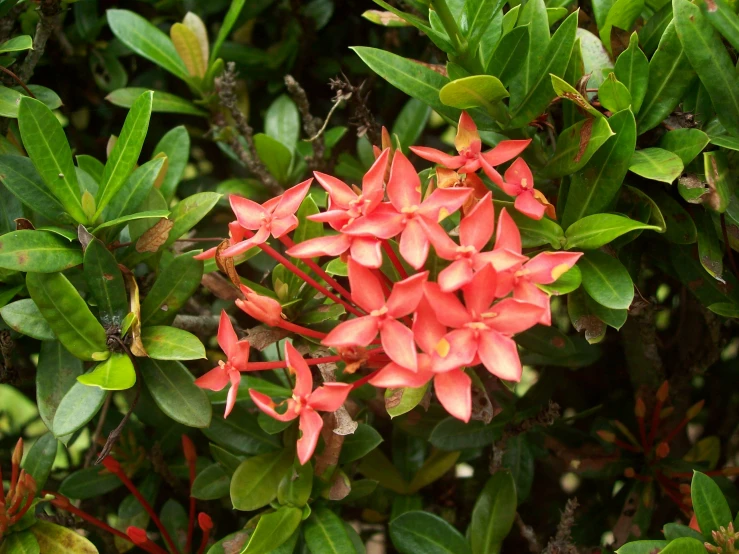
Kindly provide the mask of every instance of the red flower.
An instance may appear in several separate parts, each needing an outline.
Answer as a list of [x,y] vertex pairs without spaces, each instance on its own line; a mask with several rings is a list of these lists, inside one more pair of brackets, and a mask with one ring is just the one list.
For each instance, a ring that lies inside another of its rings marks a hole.
[[298,221],[295,214],[307,193],[313,179],[309,179],[288,190],[280,196],[271,199],[261,205],[245,198],[233,195],[229,198],[232,209],[237,218],[238,223],[244,228],[257,232],[251,238],[233,245],[224,251],[223,255],[227,257],[239,255],[254,246],[264,243],[269,238],[270,234],[275,238],[279,238],[297,227]]
[[389,239],[401,233],[399,249],[402,256],[414,269],[420,269],[424,264],[428,255],[429,241],[425,229],[420,222],[424,222],[429,226],[437,226],[439,219],[459,209],[471,193],[471,189],[459,188],[437,189],[425,200],[421,202],[421,182],[413,166],[399,150],[394,156],[387,189],[390,204],[382,204],[369,215],[356,220],[342,229],[343,233],[359,236],[369,236],[381,239]]
[[195,380],[195,384],[202,388],[215,391],[220,391],[230,383],[231,387],[228,393],[224,417],[228,416],[234,407],[241,377],[240,372],[248,370],[248,364],[250,345],[248,341],[244,340],[239,341],[229,318],[225,311],[222,310],[217,337],[219,345],[228,358],[226,362],[219,361],[218,366]]
[[433,363],[436,371],[449,370],[467,365],[482,363],[492,374],[509,381],[519,381],[522,369],[516,345],[511,336],[532,327],[538,322],[544,310],[539,306],[511,298],[504,299],[494,304],[496,288],[496,273],[492,266],[488,265],[476,273],[470,283],[463,288],[464,306],[454,294],[443,292],[436,283],[425,283],[425,293],[440,322],[452,329],[436,347]]
[[414,312],[423,295],[423,284],[426,280],[428,273],[424,272],[395,283],[389,298],[386,301],[380,281],[367,269],[350,259],[348,263],[348,274],[351,287],[352,299],[369,315],[351,319],[341,323],[328,334],[322,343],[332,347],[367,346],[373,341],[379,331],[383,348],[390,359],[403,366],[415,370],[417,366],[416,350],[412,331],[396,319]]
[[460,245],[456,244],[441,227],[427,229],[430,240],[440,258],[454,261],[438,274],[438,283],[443,292],[454,292],[471,281],[474,272],[491,263],[497,271],[504,271],[519,265],[528,258],[521,254],[520,249],[516,252],[496,247],[493,251],[481,252],[493,236],[495,214],[490,191],[472,210],[468,215],[461,220],[459,229]]
[[341,234],[334,234],[307,240],[292,247],[285,252],[289,255],[299,259],[327,256],[338,257],[349,251],[352,259],[364,267],[373,268],[379,268],[382,264],[381,242],[374,237],[356,236]]
[[455,368],[448,371],[436,371],[432,362],[434,353],[447,332],[447,328],[438,321],[433,310],[426,299],[422,299],[417,310],[413,326],[414,339],[423,352],[418,355],[418,370],[414,371],[395,363],[391,363],[384,367],[368,382],[375,386],[386,388],[420,387],[432,379],[437,397],[449,414],[468,423],[471,415],[471,379],[461,368]]
[[316,447],[323,423],[318,411],[333,412],[343,405],[351,389],[351,385],[343,383],[327,383],[313,390],[313,382],[309,367],[291,343],[286,342],[284,351],[289,371],[295,375],[295,385],[292,398],[285,401],[287,408],[284,413],[278,413],[275,409],[276,405],[269,396],[252,389],[248,391],[255,404],[266,414],[280,421],[290,421],[299,417],[299,425],[302,435],[297,444],[297,453],[301,464],[305,464],[311,457]]
[[282,308],[279,302],[272,298],[261,295],[246,286],[242,284],[240,288],[246,299],[238,299],[234,302],[240,309],[259,321],[273,327],[279,326],[282,321]]
[[[239,225],[237,221],[233,221],[228,224],[229,230],[229,246],[233,246],[243,240],[244,236],[243,228]],[[201,260],[211,259],[215,257],[219,246],[215,246],[195,256],[194,259]]]
[[504,192],[510,196],[515,197],[514,205],[517,210],[531,218],[539,221],[545,213],[553,219],[556,218],[555,207],[549,203],[544,194],[534,188],[534,183],[533,176],[529,167],[523,159],[517,158],[505,172],[505,181],[498,184]]
[[503,180],[494,167],[510,160],[517,156],[527,147],[531,140],[510,140],[502,141],[492,149],[486,152],[481,151],[482,143],[476,125],[469,115],[463,111],[460,117],[457,134],[455,140],[455,146],[458,152],[458,156],[453,156],[438,150],[426,147],[410,147],[411,151],[425,159],[443,166],[449,169],[454,169],[461,173],[472,174],[482,168],[486,175],[494,182],[500,186]]

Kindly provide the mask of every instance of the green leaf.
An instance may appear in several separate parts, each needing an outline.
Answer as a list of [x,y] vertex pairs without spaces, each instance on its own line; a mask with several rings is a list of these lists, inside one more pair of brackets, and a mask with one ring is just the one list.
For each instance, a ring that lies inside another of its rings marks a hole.
[[28,154],[42,178],[73,219],[80,223],[87,223],[87,218],[82,208],[80,190],[69,144],[59,121],[47,106],[39,101],[28,97],[22,97],[18,114],[18,122],[22,140]]
[[41,554],[40,548],[38,542],[33,534],[28,529],[23,531],[11,533],[6,535],[2,543],[0,543],[0,554]]
[[102,178],[104,170],[104,164],[92,156],[86,155],[77,155],[75,158],[77,162],[78,168],[88,174],[96,183],[96,184],[100,182]]
[[648,18],[645,25],[638,31],[639,41],[645,54],[651,56],[656,51],[659,42],[666,28],[673,19],[673,15],[671,2],[666,2],[655,14]]
[[[97,227],[95,231],[112,226],[116,222],[121,223],[127,221],[124,217],[132,215],[146,198],[151,190],[165,162],[165,158],[156,158],[140,166],[130,175],[116,195],[112,198],[105,210],[104,215],[105,222]],[[164,210],[165,215],[160,217],[165,217],[170,214],[168,210]]]
[[523,66],[523,62],[527,55],[529,44],[529,29],[527,25],[522,27],[517,27],[503,36],[492,55],[487,67],[486,72],[499,78],[502,83],[509,85],[519,72]]
[[472,0],[465,2],[464,8],[463,24],[463,32],[465,33],[469,46],[470,51],[475,52],[479,44],[490,25],[491,21],[497,12],[502,8],[504,1],[500,0]]
[[409,146],[413,146],[424,130],[431,113],[430,107],[415,98],[411,98],[406,103],[396,118],[392,128],[391,134],[397,136],[403,151],[407,153]]
[[388,414],[392,418],[405,414],[415,408],[424,399],[430,383],[414,388],[409,387],[397,389],[386,389],[384,395],[386,407]]
[[523,248],[531,248],[548,244],[555,249],[560,249],[564,240],[564,232],[560,226],[554,221],[545,217],[540,220],[535,220],[518,212],[513,206],[513,202],[496,201],[494,202],[496,210],[496,217],[501,207],[505,207],[507,212],[515,222],[521,234]]
[[190,138],[186,128],[183,126],[178,126],[167,132],[160,140],[153,152],[155,156],[161,153],[166,154],[168,162],[168,169],[159,187],[160,191],[166,200],[171,200],[175,193],[178,185],[183,176],[190,154]]
[[699,129],[691,128],[682,128],[669,131],[662,136],[659,143],[660,148],[677,154],[685,167],[705,148],[709,141],[708,135]]
[[691,537],[701,541],[701,542],[705,542],[705,538],[702,534],[687,526],[675,523],[669,523],[664,525],[663,532],[668,542],[684,537]]
[[563,79],[554,75],[550,75],[552,86],[557,96],[571,101],[580,108],[592,116],[597,118],[601,118],[605,117],[602,113],[593,107],[586,98],[579,93],[573,86]]
[[292,472],[288,472],[282,479],[278,487],[278,502],[283,505],[290,505],[302,508],[307,504],[312,491],[313,479],[313,467],[309,460],[305,465],[294,464]]
[[259,157],[271,174],[281,183],[285,183],[288,177],[292,161],[292,154],[289,148],[279,141],[265,134],[259,133],[253,137],[256,150]]
[[80,264],[82,260],[82,255],[79,247],[71,244],[56,234],[37,230],[22,230],[8,233],[0,237],[0,267],[14,271],[48,273],[61,271]]
[[628,31],[632,27],[644,8],[644,0],[616,0],[610,8],[603,24],[599,26],[599,35],[608,52],[612,54],[611,41],[611,29],[615,27]]
[[430,513],[419,511],[411,511],[403,514],[391,521],[389,527],[390,537],[394,546],[403,554],[416,554],[422,552],[426,554],[469,554],[471,550],[467,540],[452,526],[448,522],[437,516]]
[[169,534],[180,553],[185,551],[188,529],[188,515],[182,504],[171,498],[166,501],[162,507],[159,518],[162,524]]
[[510,106],[528,92],[531,91],[539,70],[543,64],[545,51],[550,44],[550,35],[548,17],[544,0],[536,0],[522,6],[516,23],[517,27],[528,26],[529,39],[527,52],[521,62],[521,68],[510,84],[510,91],[512,95]]
[[600,147],[614,134],[605,118],[589,118],[578,122],[566,129],[559,135],[555,152],[542,173],[549,177],[559,177],[573,173],[583,168]]
[[136,53],[158,65],[184,81],[188,81],[189,75],[183,61],[178,54],[170,38],[142,16],[128,10],[114,9],[107,9],[106,14],[108,24],[113,34],[117,37],[127,46]]
[[593,250],[585,254],[578,263],[582,273],[582,285],[584,290],[597,302],[608,308],[615,309],[628,309],[633,299],[634,293],[634,285],[628,272],[619,260],[599,250]]
[[385,488],[402,495],[408,494],[408,486],[400,472],[381,450],[375,449],[361,459],[357,470],[371,480],[375,481]]
[[288,95],[283,94],[273,101],[267,110],[265,117],[265,134],[280,142],[292,152],[294,152],[299,137],[301,124],[300,117],[297,107]]
[[645,54],[639,47],[639,38],[636,32],[631,35],[628,48],[621,53],[617,59],[614,68],[614,72],[617,79],[627,87],[631,97],[632,111],[638,114],[646,94],[649,80],[649,62]]
[[105,331],[92,314],[86,304],[70,281],[60,273],[45,274],[39,273],[27,273],[26,284],[30,295],[56,336],[70,353],[83,360],[91,361],[99,358],[100,353],[107,353],[106,336]]
[[221,47],[235,24],[245,3],[245,0],[232,0],[229,9],[224,18],[218,34],[213,46],[210,54],[209,65],[212,65],[217,58]]
[[218,500],[227,496],[229,492],[231,476],[220,464],[212,464],[199,473],[193,483],[192,488],[192,497],[202,500]]
[[108,472],[101,464],[100,466],[83,469],[70,474],[61,484],[59,488],[59,493],[70,498],[83,500],[105,494],[114,490],[122,485],[121,481],[113,474]]
[[562,220],[562,226],[567,227],[585,216],[600,212],[608,207],[616,196],[626,174],[636,143],[636,127],[634,117],[630,110],[624,110],[613,115],[608,121],[615,134],[608,139],[580,171],[572,175]]
[[408,493],[416,493],[421,489],[437,480],[443,476],[454,467],[461,453],[457,451],[450,452],[441,450],[435,450],[425,459],[423,464],[416,473],[408,486]]
[[106,397],[106,391],[96,387],[87,386],[79,382],[75,382],[64,395],[54,413],[52,431],[57,438],[62,439],[86,425],[99,411]]
[[674,22],[670,22],[660,40],[659,45],[649,64],[649,79],[645,98],[637,117],[637,126],[639,135],[657,126],[674,110],[696,78],[696,74],[685,53],[676,32]]
[[191,229],[204,218],[217,203],[221,196],[220,194],[212,192],[201,192],[189,196],[178,203],[172,209],[169,219],[174,222],[165,246],[173,244],[175,240],[181,237]]
[[655,180],[671,184],[682,172],[684,167],[681,158],[674,153],[658,148],[648,148],[635,151],[632,158],[629,166],[629,170],[647,179]]
[[317,554],[350,554],[356,552],[342,521],[333,511],[325,507],[320,507],[313,510],[310,517],[306,520],[304,528],[304,538],[310,552]]
[[194,335],[184,330],[168,326],[143,327],[141,337],[145,349],[149,357],[156,360],[192,360],[205,358],[205,348],[199,339]]
[[[255,529],[250,538],[245,550],[241,551],[245,554],[267,554],[275,551],[282,545],[291,539],[302,522],[303,509],[284,506],[274,512],[261,515]],[[323,552],[317,550],[311,552]]]
[[585,294],[584,297],[586,307],[589,312],[607,325],[619,330],[624,324],[628,315],[628,311],[625,309],[614,309],[608,308],[600,304],[591,298],[589,295]]
[[679,244],[691,244],[696,242],[697,238],[697,231],[692,217],[683,207],[679,202],[663,191],[658,189],[650,189],[649,195],[654,201],[658,207],[663,217],[666,224],[665,238],[671,242]]
[[519,435],[510,439],[506,443],[506,447],[502,459],[502,466],[510,471],[515,483],[515,490],[518,504],[520,504],[528,498],[530,493],[534,478],[535,464],[533,449],[526,440],[525,435]]
[[608,110],[614,113],[629,108],[632,103],[630,92],[624,84],[617,80],[615,73],[610,73],[604,82],[598,89],[598,97],[603,107]]
[[8,326],[12,329],[24,335],[40,340],[55,340],[56,336],[32,299],[22,299],[9,304],[0,309],[0,315]]
[[597,36],[583,28],[578,28],[576,34],[577,39],[579,39],[583,64],[583,75],[591,74],[591,76],[587,83],[588,88],[598,88],[613,69],[614,65],[608,52],[601,41]]
[[41,520],[37,520],[28,530],[34,535],[39,546],[40,551],[44,554],[68,554],[72,552],[75,554],[98,554],[97,548],[86,538],[71,529],[55,524]]
[[708,308],[711,312],[715,313],[724,317],[735,318],[739,318],[739,305],[735,305],[729,302],[720,302],[709,305]]
[[23,461],[22,467],[34,480],[38,491],[43,488],[50,473],[57,453],[57,440],[52,433],[47,432],[36,440]]
[[203,273],[203,262],[195,259],[190,255],[184,254],[177,257],[161,271],[154,284],[141,305],[141,326],[150,326],[164,324],[170,324],[179,310],[195,291],[198,287]]
[[48,429],[52,429],[56,412],[63,398],[76,383],[76,378],[83,373],[83,364],[63,347],[59,341],[54,341],[45,340],[41,344],[36,373],[36,396],[39,415]]
[[732,135],[739,136],[739,80],[732,60],[722,42],[720,37],[698,7],[687,0],[673,0],[674,22],[678,37],[683,45],[686,56],[708,92],[720,122]]
[[439,92],[439,97],[442,103],[455,108],[466,109],[481,107],[492,109],[494,105],[510,95],[498,78],[488,75],[475,75],[452,81],[443,86]]
[[735,50],[739,51],[739,17],[735,12],[735,8],[733,9],[722,0],[715,0],[710,2],[704,0],[698,4],[704,15],[719,33],[732,45]]
[[[516,337],[516,343],[527,350],[541,354],[553,358],[559,358],[569,356],[576,354],[576,348],[567,335],[555,327],[547,327],[539,325],[520,333]],[[581,271],[575,266],[577,270],[579,276]],[[578,280],[578,288],[580,283]]]
[[255,510],[265,506],[276,498],[278,485],[283,477],[292,466],[294,455],[290,449],[283,449],[250,458],[241,463],[232,477],[230,493],[233,506],[236,510],[247,511]]
[[703,554],[707,551],[703,542],[691,537],[687,537],[683,538],[679,538],[673,541],[671,541],[661,550],[661,554]]
[[435,45],[443,51],[449,53],[453,53],[458,50],[461,54],[461,49],[452,45],[449,38],[452,34],[455,40],[455,45],[458,45],[460,38],[456,32],[452,33],[448,32],[444,27],[444,23],[436,12],[429,12],[430,26],[427,21],[410,13],[402,11],[382,0],[374,0],[374,2],[425,34]]
[[579,249],[590,250],[599,248],[626,233],[636,230],[645,229],[649,230],[662,231],[659,226],[642,223],[617,214],[594,214],[583,218],[572,224],[565,232],[566,238],[565,249]]
[[278,437],[270,435],[263,431],[258,424],[256,416],[252,415],[237,403],[228,418],[224,418],[219,415],[213,417],[210,425],[202,432],[212,441],[223,447],[240,454],[259,454],[274,451],[280,447],[281,443]]
[[170,93],[161,91],[151,91],[142,87],[130,87],[115,90],[106,96],[106,100],[119,107],[130,108],[132,107],[136,99],[146,92],[153,92],[153,97],[151,111],[157,113],[173,113],[187,115],[192,115],[202,117],[207,117],[208,113],[196,106],[190,101]]
[[7,155],[0,155],[0,178],[7,189],[25,205],[37,213],[53,222],[60,222],[68,219],[63,206],[51,192],[41,177],[30,159],[22,156]]
[[142,219],[159,219],[168,217],[171,213],[167,210],[152,210],[148,211],[144,211],[119,217],[103,223],[97,226],[92,232],[96,235],[99,231],[113,227],[119,226],[124,223],[131,221]]
[[711,531],[718,530],[721,526],[726,527],[733,519],[727,502],[722,491],[713,479],[695,470],[691,484],[691,497],[696,518],[700,529],[704,536],[710,536]]
[[359,459],[363,457],[368,453],[376,448],[383,440],[382,436],[371,426],[363,423],[360,423],[354,433],[346,436],[340,453],[339,464],[348,463]]
[[33,39],[28,35],[21,35],[12,38],[0,44],[0,53],[14,52],[28,50],[33,48]]
[[543,60],[538,69],[538,74],[525,94],[512,100],[510,109],[511,119],[508,128],[523,127],[543,112],[555,95],[551,83],[550,74],[562,77],[566,69],[575,40],[578,12],[569,15],[553,35],[543,55]]
[[724,251],[709,212],[702,210],[694,215],[696,220],[698,251],[699,257],[701,264],[708,273],[717,280],[723,283],[723,261]]
[[725,151],[720,151],[704,152],[704,167],[705,175],[709,190],[708,200],[705,204],[708,209],[720,213],[724,213],[727,209],[732,196],[732,190],[734,186],[734,179],[730,174],[728,157]]
[[126,390],[134,386],[136,382],[136,372],[132,362],[128,355],[123,353],[112,353],[108,359],[100,363],[90,372],[80,376],[77,378],[78,382],[88,386],[97,387],[104,390]]
[[668,544],[667,541],[657,540],[645,540],[643,541],[638,541],[630,542],[616,551],[617,554],[652,554],[656,548],[659,553]]
[[128,312],[128,301],[122,275],[114,256],[100,240],[93,239],[88,245],[84,255],[84,275],[90,291],[98,307],[101,322],[105,325],[119,325]]
[[97,219],[112,199],[119,191],[127,178],[137,163],[146,135],[152,110],[153,91],[146,91],[134,102],[126,118],[120,135],[116,141],[106,163],[96,198],[97,209],[93,220]]
[[452,417],[447,417],[435,426],[429,438],[432,445],[440,449],[449,451],[460,450],[468,448],[476,448],[492,444],[500,435],[502,426],[493,424],[488,426],[479,421],[471,421],[467,424]]
[[473,554],[496,554],[500,552],[502,542],[511,530],[515,517],[517,505],[517,498],[515,482],[510,471],[502,470],[495,473],[486,483],[474,506],[469,532]]
[[179,423],[190,427],[205,428],[211,426],[212,410],[206,393],[194,383],[194,378],[184,365],[176,361],[161,361],[143,357],[140,361],[140,371],[145,384],[158,407],[168,416]]

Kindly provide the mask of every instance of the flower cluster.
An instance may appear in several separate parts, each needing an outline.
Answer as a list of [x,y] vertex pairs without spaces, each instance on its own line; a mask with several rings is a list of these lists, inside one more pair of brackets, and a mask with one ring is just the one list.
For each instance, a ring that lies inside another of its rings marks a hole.
[[[481,169],[503,192],[515,197],[514,208],[534,219],[555,213],[542,194],[534,189],[532,175],[522,158],[516,158],[502,176],[495,167],[515,159],[530,141],[503,141],[490,151],[482,152],[480,137],[470,117],[463,112],[456,141],[457,156],[426,148],[411,148],[415,154],[442,165],[436,169],[436,179],[424,187],[415,168],[401,151],[375,149],[377,159],[363,178],[361,190],[327,174],[315,173],[315,181],[328,192],[328,210],[308,218],[329,225],[332,233],[296,244],[287,235],[300,224],[294,215],[312,184],[310,179],[262,205],[233,195],[230,201],[237,220],[230,225],[231,237],[224,246],[204,253],[201,257],[238,255],[256,245],[327,298],[345,306],[348,316],[326,334],[288,321],[278,301],[241,285],[243,299],[236,301],[239,308],[261,322],[316,340],[336,351],[338,356],[305,360],[289,342],[285,346],[285,362],[248,362],[249,343],[238,339],[227,315],[223,313],[217,340],[229,359],[195,382],[202,387],[218,391],[231,384],[226,409],[227,416],[235,402],[240,372],[287,367],[296,379],[292,397],[284,402],[284,412],[266,395],[250,389],[251,400],[265,413],[283,422],[299,418],[302,435],[297,445],[300,462],[305,463],[315,450],[323,423],[318,411],[331,412],[342,406],[352,388],[367,383],[380,388],[421,387],[432,381],[438,400],[452,416],[468,422],[471,416],[471,379],[468,368],[478,365],[507,382],[520,380],[522,368],[514,336],[538,324],[551,324],[549,295],[538,285],[551,284],[576,263],[582,253],[566,252],[541,252],[531,258],[523,252],[520,231],[504,206],[497,215],[492,193],[476,173]],[[314,390],[309,364],[345,361],[347,374],[363,366],[373,370],[354,384],[326,383]],[[347,264],[348,291],[314,261],[326,256],[343,260]],[[319,279],[310,276],[266,242],[271,235],[286,247],[288,256],[300,259]]]

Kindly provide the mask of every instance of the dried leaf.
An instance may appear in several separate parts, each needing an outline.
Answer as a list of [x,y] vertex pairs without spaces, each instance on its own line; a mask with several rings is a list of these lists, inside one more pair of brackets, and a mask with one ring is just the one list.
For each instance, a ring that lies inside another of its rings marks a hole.
[[170,232],[174,225],[174,221],[164,218],[159,221],[152,227],[142,234],[136,243],[135,248],[138,253],[148,252],[157,252],[160,247],[166,242],[169,236]]
[[160,152],[151,159],[164,158],[164,161],[156,178],[153,186],[156,188],[160,188],[165,178],[166,178],[169,166],[169,161],[167,156],[164,152]]
[[214,272],[203,274],[201,280],[201,284],[218,298],[224,300],[228,300],[233,301],[244,298],[240,290],[235,289],[229,281],[221,275]]
[[77,229],[78,239],[82,246],[83,252],[86,251],[88,245],[94,238],[92,234],[88,232],[84,225],[80,224]]
[[240,288],[241,282],[238,274],[235,268],[234,257],[223,257],[221,253],[231,245],[230,239],[226,239],[220,243],[216,249],[215,260],[217,266],[222,272],[226,274],[237,289]]
[[25,218],[16,218],[14,221],[16,225],[16,230],[35,230],[33,223],[29,220]]
[[141,357],[149,357],[143,345],[141,338],[141,315],[139,294],[139,290],[134,274],[125,266],[119,263],[119,267],[122,273],[128,294],[129,302],[129,311],[134,314],[134,320],[130,327],[131,342],[130,347],[131,352],[136,356]]

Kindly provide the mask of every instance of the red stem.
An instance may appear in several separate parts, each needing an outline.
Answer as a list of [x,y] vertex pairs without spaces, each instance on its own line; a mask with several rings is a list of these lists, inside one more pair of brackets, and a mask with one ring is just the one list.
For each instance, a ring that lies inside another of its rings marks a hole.
[[284,320],[277,325],[283,329],[299,334],[310,337],[320,339],[318,340],[324,339],[327,335],[324,333],[307,328]]
[[[258,245],[260,249],[280,263],[287,269],[302,279],[308,284],[332,300],[343,305],[350,312],[358,316],[363,316],[364,314],[319,283],[300,269],[265,242]],[[244,233],[247,238],[252,238],[255,234],[245,228]]]
[[177,548],[169,533],[160,520],[156,513],[148,502],[138,490],[131,480],[126,476],[118,462],[109,456],[103,460],[103,463],[108,470],[115,474],[138,501],[149,515],[156,526],[160,531],[171,552],[174,554],[178,552]]
[[[350,292],[347,290],[339,283],[329,275],[317,264],[310,258],[300,259],[303,262],[330,285],[340,294],[346,298],[350,302],[354,303]],[[278,239],[288,248],[295,246],[295,243],[286,235],[284,235]]]
[[[287,361],[276,360],[278,361],[262,362],[248,362],[248,371],[257,370],[267,370],[285,368],[287,367]],[[328,356],[330,357],[309,358],[305,360],[308,366],[326,363],[334,363],[342,361],[342,356]]]
[[210,529],[203,531],[202,539],[197,553],[198,554],[204,554],[206,549],[210,534]]
[[379,373],[380,369],[378,369],[352,383],[352,389],[356,389],[362,386],[368,382]]
[[382,246],[389,258],[392,264],[398,272],[402,280],[403,279],[407,279],[408,275],[394,251],[388,242],[385,239],[382,243]]
[[671,431],[663,441],[664,442],[669,444],[685,426],[689,421],[686,417]]
[[625,442],[618,439],[614,439],[614,444],[620,448],[626,450],[637,453],[642,451],[641,450],[630,444]]
[[46,491],[42,491],[40,496],[51,495],[56,497],[49,502],[58,508],[73,514],[103,530],[112,534],[124,540],[133,544],[133,541],[124,533],[108,525],[100,520],[76,507],[65,497],[56,492]]

